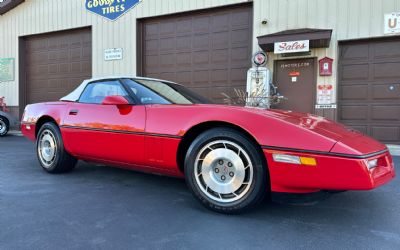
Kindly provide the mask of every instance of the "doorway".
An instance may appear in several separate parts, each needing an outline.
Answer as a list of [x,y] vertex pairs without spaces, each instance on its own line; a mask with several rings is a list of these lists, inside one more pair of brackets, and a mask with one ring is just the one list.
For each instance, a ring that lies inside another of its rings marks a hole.
[[274,106],[274,108],[307,113],[314,113],[316,84],[316,58],[306,58],[304,59],[276,60],[274,63],[274,83],[278,88],[278,92],[286,98],[280,103]]

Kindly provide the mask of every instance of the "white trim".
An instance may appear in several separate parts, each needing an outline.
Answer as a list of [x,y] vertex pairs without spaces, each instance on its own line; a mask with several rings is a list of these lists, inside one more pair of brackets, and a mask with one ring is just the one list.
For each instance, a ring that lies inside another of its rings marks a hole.
[[142,77],[132,76],[105,76],[103,77],[97,77],[85,80],[74,90],[69,94],[61,98],[60,101],[65,101],[74,102],[78,100],[81,94],[87,85],[92,82],[97,81],[111,79],[122,79],[126,78],[131,79],[145,80],[149,80],[165,82],[173,84],[179,84],[174,82],[153,78]]

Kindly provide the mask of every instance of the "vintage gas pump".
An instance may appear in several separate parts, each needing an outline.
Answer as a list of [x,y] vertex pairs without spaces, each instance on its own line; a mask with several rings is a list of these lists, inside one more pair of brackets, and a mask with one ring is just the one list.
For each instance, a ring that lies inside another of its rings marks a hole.
[[271,82],[271,75],[269,70],[265,66],[267,62],[267,55],[262,51],[258,51],[253,57],[253,63],[255,67],[249,69],[247,73],[247,81],[246,96],[247,94],[246,102],[246,106],[259,107],[266,108],[270,108],[271,105],[270,100],[272,83]]

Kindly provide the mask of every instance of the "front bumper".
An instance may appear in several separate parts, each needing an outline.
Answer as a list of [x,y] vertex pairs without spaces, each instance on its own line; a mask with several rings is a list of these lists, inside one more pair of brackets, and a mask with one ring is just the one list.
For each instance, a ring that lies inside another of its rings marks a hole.
[[[380,186],[392,180],[395,176],[395,171],[392,157],[388,151],[381,152],[372,156],[358,157],[331,155],[297,152],[269,149],[263,149],[266,158],[268,163],[271,185],[271,190],[274,192],[305,193],[314,192],[322,190],[369,190]],[[316,166],[309,166],[307,165],[275,162],[272,156],[274,154],[283,154],[315,158],[316,162]],[[378,159],[378,165],[374,168],[368,169],[366,161]]]

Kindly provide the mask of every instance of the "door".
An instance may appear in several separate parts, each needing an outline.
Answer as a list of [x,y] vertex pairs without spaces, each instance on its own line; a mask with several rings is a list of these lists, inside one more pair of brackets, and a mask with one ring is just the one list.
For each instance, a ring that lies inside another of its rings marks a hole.
[[352,127],[382,142],[390,144],[400,144],[400,37],[389,37],[391,38],[371,39],[358,41],[342,42],[339,45],[338,88],[338,121]]
[[279,60],[275,60],[274,69],[274,83],[278,88],[278,92],[286,98],[280,104],[273,106],[275,108],[307,113],[314,113],[316,81],[316,60],[313,58],[309,58],[305,59]]
[[187,13],[145,19],[141,22],[142,30],[142,37],[138,36],[142,45],[142,58],[141,67],[145,76],[174,81],[180,83],[217,103],[224,103],[224,92],[234,99],[235,95],[234,89],[246,90],[246,71],[251,67],[252,41],[253,9],[251,4],[246,3],[232,6],[203,10]]
[[141,105],[103,105],[102,102],[106,96],[115,95],[120,95],[132,102],[127,92],[118,80],[108,80],[106,81],[94,82],[87,85],[78,102],[69,104],[62,128],[63,136],[67,150],[71,153],[85,159],[97,161],[104,161],[137,165],[144,165],[144,150],[145,106]]

